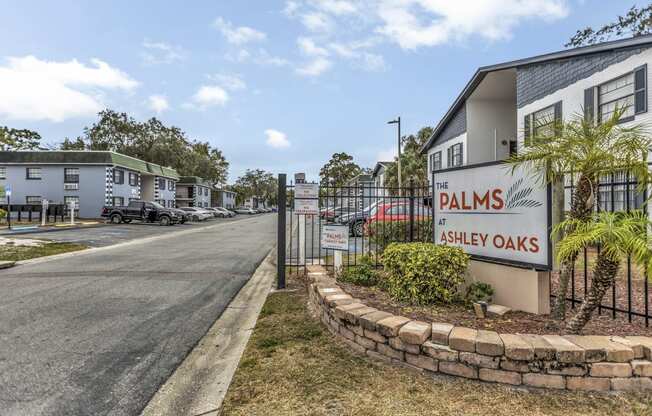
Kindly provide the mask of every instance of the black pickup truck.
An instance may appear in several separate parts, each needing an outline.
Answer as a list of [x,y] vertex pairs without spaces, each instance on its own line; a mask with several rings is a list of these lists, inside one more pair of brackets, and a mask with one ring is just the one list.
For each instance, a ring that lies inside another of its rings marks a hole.
[[153,223],[157,222],[164,226],[176,224],[180,219],[177,213],[172,209],[166,208],[156,202],[148,201],[138,201],[130,201],[128,206],[105,206],[102,211],[101,216],[109,219],[111,223],[117,224],[122,223],[129,223],[133,220],[138,220]]

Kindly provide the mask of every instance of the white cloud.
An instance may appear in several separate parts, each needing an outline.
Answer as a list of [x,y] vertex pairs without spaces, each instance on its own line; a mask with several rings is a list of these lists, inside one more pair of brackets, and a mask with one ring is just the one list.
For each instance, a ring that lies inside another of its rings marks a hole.
[[397,156],[397,148],[395,145],[394,147],[385,149],[382,150],[377,153],[376,158],[377,161],[394,161]]
[[158,114],[162,113],[164,111],[169,109],[169,103],[166,97],[162,95],[150,95],[147,100],[149,108],[154,111]]
[[328,56],[329,52],[324,48],[317,46],[311,38],[301,37],[297,39],[297,43],[302,53],[308,56]]
[[309,30],[315,32],[329,32],[332,28],[332,23],[330,19],[326,14],[319,12],[313,12],[302,15],[301,20],[302,24]]
[[230,53],[225,54],[225,59],[226,59],[232,62],[244,63],[245,62],[251,62],[257,65],[264,66],[284,67],[290,64],[290,62],[284,58],[272,55],[265,48],[260,48],[256,51],[250,52],[249,50],[243,49],[239,50],[236,54]]
[[263,41],[268,37],[265,33],[252,28],[245,26],[234,27],[232,23],[223,19],[222,17],[218,17],[214,22],[214,26],[219,30],[229,43],[236,45],[240,45],[252,42],[258,42]]
[[310,77],[314,77],[318,76],[327,71],[332,67],[332,61],[322,57],[318,57],[304,65],[297,68],[296,71],[299,75]]
[[529,19],[553,20],[568,16],[568,8],[565,0],[475,0],[471,6],[468,2],[444,0],[403,0],[399,2],[387,0],[381,0],[378,5],[377,12],[382,24],[375,29],[404,49],[415,49],[420,47],[435,46],[454,40],[463,40],[471,36],[479,36],[491,41],[511,38],[513,28]]
[[138,82],[122,71],[99,59],[92,59],[90,66],[75,60],[61,62],[41,60],[31,55],[23,57],[8,57],[6,65],[0,67],[0,114],[10,119],[29,120],[47,120],[58,122],[74,117],[93,115],[104,108],[101,97],[105,90],[117,90],[130,91],[138,86]]
[[162,42],[153,42],[145,39],[141,45],[147,50],[141,54],[142,58],[145,63],[150,65],[163,64],[169,64],[186,59],[187,53],[183,48]]
[[229,99],[229,95],[222,87],[215,85],[202,85],[193,96],[192,99],[193,104],[201,109],[204,109],[211,106],[224,106]]
[[316,0],[316,6],[322,10],[326,11],[335,15],[342,15],[355,13],[358,10],[356,6],[353,1],[339,0]]
[[264,133],[266,136],[266,144],[271,147],[279,149],[286,148],[290,147],[291,144],[287,138],[286,134],[277,130],[271,129],[267,129]]
[[228,90],[233,91],[243,90],[247,88],[247,86],[245,82],[240,75],[234,74],[213,74],[208,76],[209,79],[219,84]]

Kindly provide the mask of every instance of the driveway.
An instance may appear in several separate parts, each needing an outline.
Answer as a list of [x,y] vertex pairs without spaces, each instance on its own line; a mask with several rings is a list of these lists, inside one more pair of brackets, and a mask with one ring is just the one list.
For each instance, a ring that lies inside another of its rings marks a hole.
[[36,262],[0,272],[0,415],[137,415],[156,391],[219,316],[242,285],[246,282],[273,245],[275,236],[275,215],[243,219],[161,236],[153,241],[134,241],[79,254],[71,257]]

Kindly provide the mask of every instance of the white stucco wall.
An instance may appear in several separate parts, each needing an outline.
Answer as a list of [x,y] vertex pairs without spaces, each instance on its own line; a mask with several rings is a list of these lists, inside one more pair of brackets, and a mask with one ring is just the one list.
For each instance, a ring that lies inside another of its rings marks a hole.
[[458,143],[463,143],[463,164],[467,164],[468,160],[468,152],[467,137],[467,133],[465,132],[447,141],[440,144],[435,145],[428,150],[428,174],[430,178],[432,168],[430,165],[430,155],[440,151],[442,152],[442,169],[448,168],[447,151],[448,148]]

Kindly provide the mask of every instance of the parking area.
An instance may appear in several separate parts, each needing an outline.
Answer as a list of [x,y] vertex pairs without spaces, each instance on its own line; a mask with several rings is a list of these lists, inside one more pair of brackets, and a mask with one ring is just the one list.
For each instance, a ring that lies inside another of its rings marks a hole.
[[[60,230],[49,232],[40,232],[18,235],[13,236],[17,238],[44,239],[56,242],[78,243],[91,247],[97,247],[108,246],[123,242],[146,237],[164,234],[187,229],[195,229],[209,226],[218,223],[236,222],[245,219],[253,217],[255,215],[239,215],[232,218],[217,218],[199,222],[192,222],[170,226],[161,226],[157,223],[147,223],[135,222],[128,224],[108,224],[93,228]],[[256,214],[262,216],[271,214]]]

